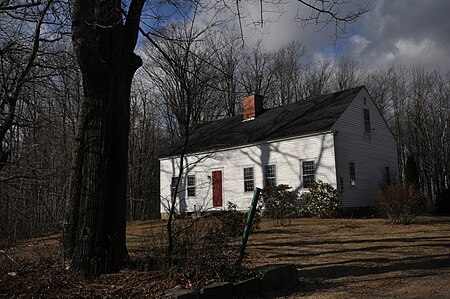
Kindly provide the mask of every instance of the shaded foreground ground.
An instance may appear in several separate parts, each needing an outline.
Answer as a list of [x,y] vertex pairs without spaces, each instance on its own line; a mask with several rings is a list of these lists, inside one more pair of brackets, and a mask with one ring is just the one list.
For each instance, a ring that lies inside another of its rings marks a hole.
[[[301,284],[298,289],[275,294],[266,294],[267,298],[281,297],[286,298],[378,298],[382,297],[419,298],[450,298],[450,217],[423,217],[415,224],[406,226],[388,225],[381,219],[295,219],[290,226],[280,227],[274,226],[271,220],[264,220],[260,231],[250,236],[248,252],[248,264],[254,266],[277,263],[293,263],[298,267]],[[16,248],[2,248],[14,261],[5,266],[6,260],[5,256],[0,256],[0,297],[145,297],[156,298],[167,288],[176,286],[173,281],[165,272],[149,271],[124,270],[117,274],[104,275],[92,281],[85,281],[73,278],[64,271],[60,255],[60,246],[57,236],[53,236],[19,243]],[[131,257],[142,256],[155,241],[154,238],[161,229],[162,222],[135,222],[128,225],[128,243]]]

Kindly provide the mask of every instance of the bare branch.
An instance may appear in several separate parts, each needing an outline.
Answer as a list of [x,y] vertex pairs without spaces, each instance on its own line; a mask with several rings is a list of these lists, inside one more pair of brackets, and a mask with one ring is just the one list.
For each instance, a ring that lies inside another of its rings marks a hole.
[[2,12],[13,11],[19,9],[24,9],[38,6],[42,4],[43,3],[39,1],[37,2],[25,3],[21,4],[9,5],[7,1],[0,3],[0,13]]

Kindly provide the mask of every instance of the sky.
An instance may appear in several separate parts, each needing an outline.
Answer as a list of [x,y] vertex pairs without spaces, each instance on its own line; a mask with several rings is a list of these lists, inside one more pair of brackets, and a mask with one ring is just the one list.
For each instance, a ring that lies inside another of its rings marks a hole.
[[310,56],[314,59],[332,59],[338,55],[342,55],[359,61],[365,68],[370,69],[382,65],[395,65],[418,66],[427,69],[433,69],[437,67],[444,72],[450,70],[450,61],[449,57],[450,49],[450,0],[379,0],[375,1],[363,0],[357,0],[351,1],[342,7],[342,11],[354,8],[358,5],[369,4],[371,10],[360,18],[354,23],[346,26],[345,38],[336,39],[332,37],[335,27],[331,24],[326,28],[312,24],[302,29],[294,20],[297,13],[308,13],[303,6],[299,8],[299,2],[286,0],[284,4],[275,7],[265,6],[264,19],[267,19],[263,27],[252,25],[252,20],[259,20],[260,12],[259,1],[241,1],[241,12],[243,16],[244,40],[250,45],[261,38],[266,49],[275,50],[292,40],[298,40],[307,48]]

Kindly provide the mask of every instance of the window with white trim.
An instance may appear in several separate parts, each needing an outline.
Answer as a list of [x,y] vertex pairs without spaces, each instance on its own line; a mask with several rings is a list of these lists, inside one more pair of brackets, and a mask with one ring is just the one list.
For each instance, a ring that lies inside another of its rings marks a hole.
[[308,161],[302,161],[302,172],[303,184],[303,188],[309,188],[314,184],[315,180],[315,162],[312,160]]
[[355,163],[353,162],[349,162],[350,179],[350,186],[356,186],[356,178]]
[[196,196],[196,182],[195,175],[188,175],[187,178],[187,195],[190,197],[192,197]]
[[276,165],[274,164],[270,164],[272,165],[265,165],[264,168],[264,186],[267,187],[276,186]]
[[254,189],[254,168],[252,167],[248,167],[243,169],[244,175],[244,191],[247,192],[252,192]]

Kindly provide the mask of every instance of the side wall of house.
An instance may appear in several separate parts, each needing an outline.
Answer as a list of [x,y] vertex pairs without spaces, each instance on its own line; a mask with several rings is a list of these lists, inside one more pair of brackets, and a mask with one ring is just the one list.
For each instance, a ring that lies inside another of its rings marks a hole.
[[[188,167],[184,173],[183,182],[177,204],[177,211],[188,212],[223,209],[227,207],[227,201],[237,204],[239,209],[244,210],[248,209],[253,193],[244,191],[244,168],[253,168],[254,186],[262,188],[264,179],[264,165],[275,165],[276,175],[276,184],[287,184],[300,193],[304,190],[303,184],[302,161],[314,161],[315,169],[315,179],[329,183],[336,188],[336,173],[334,147],[334,137],[331,132],[317,135],[273,142],[254,145],[206,154],[198,155],[191,155],[186,158],[184,165]],[[172,177],[178,175],[179,163],[179,158],[161,159],[160,183],[161,187],[161,213],[167,212],[168,201],[171,195],[171,183]],[[222,170],[222,206],[213,207],[212,172]],[[195,196],[187,196],[187,175],[195,175]]]
[[[332,128],[335,133],[335,143],[338,189],[341,189],[344,208],[365,206],[369,206],[373,204],[373,195],[386,178],[385,171],[389,168],[391,182],[398,182],[397,142],[370,96],[364,88],[358,95],[338,120]],[[370,133],[366,132],[364,112],[364,108],[369,111],[370,119]],[[350,163],[354,164],[354,176],[351,177]]]

